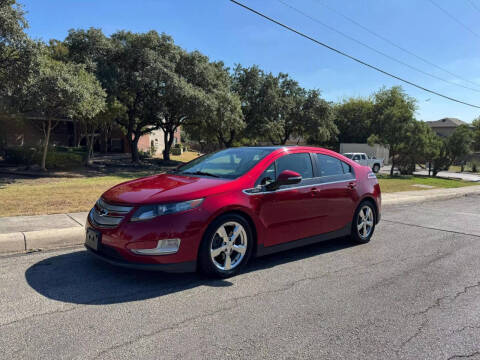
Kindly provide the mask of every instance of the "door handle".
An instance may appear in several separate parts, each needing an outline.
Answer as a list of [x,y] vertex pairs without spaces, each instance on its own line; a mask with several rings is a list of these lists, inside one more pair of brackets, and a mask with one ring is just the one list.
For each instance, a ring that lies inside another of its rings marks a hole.
[[351,182],[349,183],[348,184],[348,188],[352,190],[355,189],[356,185],[356,182]]
[[321,191],[317,188],[312,188],[311,191],[312,196],[318,195],[320,192]]

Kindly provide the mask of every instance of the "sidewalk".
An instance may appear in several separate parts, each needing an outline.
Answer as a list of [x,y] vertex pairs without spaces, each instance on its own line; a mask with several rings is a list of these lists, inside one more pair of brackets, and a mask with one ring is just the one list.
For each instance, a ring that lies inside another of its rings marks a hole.
[[[435,176],[439,178],[452,179],[457,179],[474,182],[480,182],[480,174],[464,172],[463,173],[459,172],[441,171]],[[417,166],[417,171],[414,172],[414,175],[428,176],[428,170],[420,169]],[[391,165],[387,165],[381,168],[380,173],[388,175],[390,173]]]
[[[0,254],[19,253],[59,248],[80,245],[84,243],[84,227],[88,212],[75,213],[31,216],[0,217]],[[393,193],[387,193],[382,195],[382,205],[404,204],[436,200],[441,200],[465,196],[469,194],[480,194],[480,185],[459,188],[447,189],[440,189],[409,191]]]
[[10,253],[29,252],[39,250],[58,248],[79,245],[84,242],[84,227],[88,212],[79,212],[81,213],[58,214],[30,216],[0,217],[0,254]]

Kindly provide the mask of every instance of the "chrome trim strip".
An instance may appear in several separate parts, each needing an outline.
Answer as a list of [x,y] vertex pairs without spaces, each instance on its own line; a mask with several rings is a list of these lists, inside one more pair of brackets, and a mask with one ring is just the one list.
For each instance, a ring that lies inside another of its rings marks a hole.
[[100,216],[97,212],[95,208],[93,208],[90,212],[89,216],[91,221],[97,226],[100,227],[116,227],[123,219],[123,217],[104,216]]
[[129,206],[124,206],[112,205],[107,203],[101,198],[99,198],[97,202],[98,206],[107,210],[110,212],[121,214],[126,214],[131,211],[133,207]]
[[[243,192],[248,195],[270,194],[272,193],[284,191],[297,189],[311,187],[325,185],[338,183],[351,182],[356,181],[355,177],[354,179],[335,181],[322,183],[305,185],[280,189],[269,191],[247,192],[250,190],[255,190],[256,188],[243,189],[242,192]],[[311,179],[316,179],[314,178],[308,178]]]

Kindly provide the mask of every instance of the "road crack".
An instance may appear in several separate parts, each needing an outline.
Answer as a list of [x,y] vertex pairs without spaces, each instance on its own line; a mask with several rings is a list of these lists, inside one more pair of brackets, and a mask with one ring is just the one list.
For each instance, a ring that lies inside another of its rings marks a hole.
[[469,354],[461,355],[454,355],[448,358],[447,360],[459,359],[463,359],[470,358],[477,355],[480,355],[480,351],[476,351],[474,352]]

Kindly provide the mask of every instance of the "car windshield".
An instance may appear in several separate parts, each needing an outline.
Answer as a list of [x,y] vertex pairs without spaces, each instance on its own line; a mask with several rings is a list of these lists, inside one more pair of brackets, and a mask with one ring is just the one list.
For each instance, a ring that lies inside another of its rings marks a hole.
[[178,168],[175,172],[181,174],[189,174],[225,178],[234,179],[244,174],[248,171],[268,154],[272,152],[274,148],[232,148],[205,155],[190,162]]
[[344,156],[348,157],[346,158],[352,159],[353,155],[354,154],[348,153],[344,154]]

